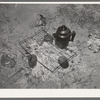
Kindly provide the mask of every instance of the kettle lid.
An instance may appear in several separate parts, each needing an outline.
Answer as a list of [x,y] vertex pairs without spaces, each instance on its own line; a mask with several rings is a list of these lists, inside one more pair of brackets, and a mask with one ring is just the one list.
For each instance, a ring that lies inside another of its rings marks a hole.
[[56,33],[60,35],[67,35],[71,33],[70,29],[68,28],[64,25],[63,25],[59,27],[58,28]]

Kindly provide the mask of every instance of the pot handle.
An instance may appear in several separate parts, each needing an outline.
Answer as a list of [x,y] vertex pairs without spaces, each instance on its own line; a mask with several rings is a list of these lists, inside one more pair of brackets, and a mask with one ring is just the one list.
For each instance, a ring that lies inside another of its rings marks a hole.
[[73,42],[76,35],[76,32],[74,30],[71,34],[70,42],[71,40]]

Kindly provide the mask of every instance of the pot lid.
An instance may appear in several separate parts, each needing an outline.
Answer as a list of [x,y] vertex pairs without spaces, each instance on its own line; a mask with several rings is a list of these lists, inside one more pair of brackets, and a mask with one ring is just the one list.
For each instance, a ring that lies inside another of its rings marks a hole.
[[68,28],[64,25],[63,25],[59,27],[58,28],[56,33],[60,35],[67,35],[71,33],[70,29]]

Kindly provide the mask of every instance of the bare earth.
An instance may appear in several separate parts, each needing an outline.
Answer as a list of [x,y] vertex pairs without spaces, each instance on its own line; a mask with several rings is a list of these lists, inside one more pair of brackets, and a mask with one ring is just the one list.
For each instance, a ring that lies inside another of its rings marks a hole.
[[[65,89],[72,88],[91,88],[89,89],[96,88],[100,88],[100,35],[100,5],[82,5],[84,4],[78,5],[69,4],[64,5],[60,5],[54,4],[56,5],[48,4],[50,5],[42,4],[30,4],[32,5],[26,4],[11,5],[9,4],[0,4],[0,59],[4,53],[6,53],[10,55],[14,58],[16,62],[16,66],[13,68],[5,67],[0,64],[0,88],[43,88],[41,89],[48,88],[67,88]],[[35,27],[38,21],[37,14],[42,14],[46,19],[46,23],[47,23],[44,29],[50,34],[53,34],[57,29],[60,25],[66,25],[71,31],[75,31],[76,32],[76,36],[74,42],[69,45],[70,48],[76,52],[77,56],[70,61],[70,67],[66,69],[59,69],[54,73],[51,72],[46,69],[40,64],[38,63],[36,67],[32,69],[29,69],[28,63],[23,50],[19,44],[19,42],[28,37],[32,35],[40,29],[42,27]],[[92,34],[91,38],[89,35]]]

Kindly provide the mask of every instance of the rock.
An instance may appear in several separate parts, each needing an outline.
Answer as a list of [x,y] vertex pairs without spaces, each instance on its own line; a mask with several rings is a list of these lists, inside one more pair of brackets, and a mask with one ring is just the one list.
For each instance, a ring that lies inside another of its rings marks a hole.
[[37,56],[33,54],[29,54],[31,55],[28,55],[28,63],[30,68],[34,68],[35,65],[36,67],[37,61]]
[[88,47],[88,48],[94,52],[94,53],[98,53],[100,50],[100,48],[97,44],[93,43]]
[[1,58],[1,65],[5,67],[14,68],[15,67],[16,63],[15,59],[10,57],[8,54],[3,54]]
[[36,16],[38,17],[37,26],[46,26],[46,19],[43,15],[39,14]]
[[44,36],[44,41],[48,42],[53,43],[53,37],[50,35],[48,34]]
[[88,48],[94,52],[94,53],[98,53],[100,50],[100,39],[94,35],[89,36],[89,38],[90,38],[88,42],[87,40],[88,46]]
[[65,56],[61,56],[58,58],[58,62],[62,68],[67,68],[69,65],[67,58]]

